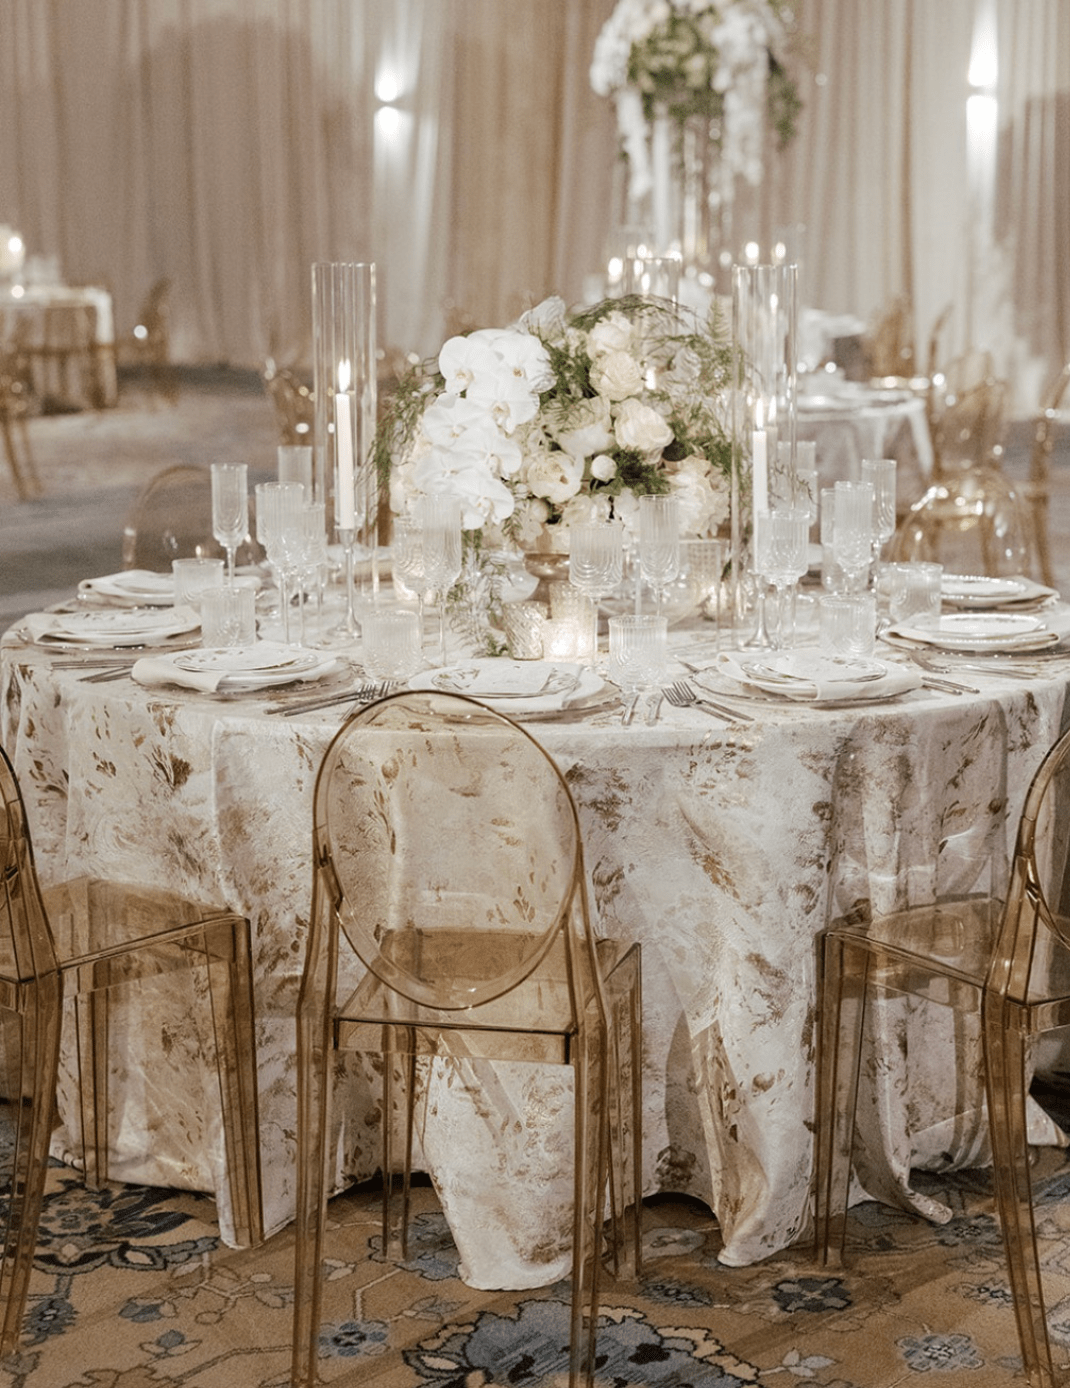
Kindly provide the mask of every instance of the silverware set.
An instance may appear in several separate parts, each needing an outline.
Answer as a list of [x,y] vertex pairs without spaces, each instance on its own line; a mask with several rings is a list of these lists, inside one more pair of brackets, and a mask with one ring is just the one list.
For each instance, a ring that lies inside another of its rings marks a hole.
[[370,703],[389,694],[395,686],[393,681],[382,681],[378,682],[367,682],[357,687],[341,692],[277,706],[266,710],[268,715],[276,714],[284,717],[297,716],[306,713],[350,703]]

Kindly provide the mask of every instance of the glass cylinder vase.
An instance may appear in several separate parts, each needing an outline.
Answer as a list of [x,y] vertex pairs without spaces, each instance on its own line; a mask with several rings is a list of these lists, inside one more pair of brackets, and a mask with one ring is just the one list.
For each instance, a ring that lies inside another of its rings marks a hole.
[[799,504],[796,464],[796,392],[797,380],[796,327],[797,267],[793,264],[746,264],[733,267],[733,332],[734,360],[731,543],[731,609],[736,627],[745,623],[744,570],[754,568],[750,552],[754,515],[778,506],[793,507]]
[[322,262],[312,266],[315,428],[314,499],[327,502],[328,527],[337,531],[344,545],[363,547],[370,560],[368,570],[373,590],[378,588],[377,547],[379,484],[374,454],[377,400],[376,326],[376,271],[374,263]]

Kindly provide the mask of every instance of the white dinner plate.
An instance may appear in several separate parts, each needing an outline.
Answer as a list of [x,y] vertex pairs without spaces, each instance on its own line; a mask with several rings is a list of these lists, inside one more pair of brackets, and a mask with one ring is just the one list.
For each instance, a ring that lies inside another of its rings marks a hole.
[[430,689],[468,695],[506,713],[520,715],[527,712],[549,712],[575,700],[586,699],[603,688],[604,682],[597,672],[577,663],[537,661],[516,661],[503,658],[476,658],[461,664],[424,671],[408,680],[410,689]]
[[66,642],[113,647],[144,645],[195,630],[199,625],[199,615],[190,608],[180,607],[148,611],[144,610],[130,611],[115,609],[89,610],[58,614],[41,636],[41,641]]
[[769,680],[786,680],[843,681],[859,683],[882,679],[888,672],[888,667],[884,662],[871,659],[830,655],[820,651],[800,650],[748,662],[748,666]]
[[1024,581],[1016,578],[946,573],[941,578],[941,597],[955,602],[966,601],[991,605],[1013,600],[1020,600],[1028,591],[1028,586]]
[[213,648],[190,651],[175,657],[174,664],[179,668],[193,672],[222,673],[227,675],[258,676],[281,674],[292,676],[308,671],[324,660],[323,654],[315,652],[287,651],[281,652],[274,646],[260,644],[246,647]]

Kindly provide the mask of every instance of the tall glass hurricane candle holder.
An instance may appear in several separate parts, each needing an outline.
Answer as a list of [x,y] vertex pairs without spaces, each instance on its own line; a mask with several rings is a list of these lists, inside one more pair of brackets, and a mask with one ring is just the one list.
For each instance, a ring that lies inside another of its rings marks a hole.
[[797,376],[796,331],[797,267],[793,264],[744,264],[733,268],[733,344],[735,352],[735,375],[733,397],[733,454],[731,488],[731,565],[729,603],[735,624],[743,620],[743,556],[753,534],[754,515],[764,514],[777,499],[792,506],[796,494],[795,465],[796,390]]
[[379,488],[373,449],[376,420],[376,267],[374,263],[319,263],[312,266],[315,419],[314,500],[331,501],[333,525],[345,553],[346,608],[341,634],[350,639],[358,633],[354,602],[354,551],[358,543],[369,552],[372,596],[378,595],[378,536]]

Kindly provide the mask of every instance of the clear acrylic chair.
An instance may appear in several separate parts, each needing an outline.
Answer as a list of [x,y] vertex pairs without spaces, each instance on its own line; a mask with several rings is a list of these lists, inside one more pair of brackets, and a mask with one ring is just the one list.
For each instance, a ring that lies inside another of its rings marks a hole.
[[0,1113],[13,1139],[12,1167],[0,1277],[0,1355],[13,1352],[18,1343],[36,1245],[54,1116],[64,995],[74,997],[83,1151],[87,1186],[96,1188],[108,1179],[108,1094],[109,988],[178,971],[203,971],[207,979],[235,1240],[244,1247],[263,1240],[253,1002],[248,922],[240,916],[163,892],[99,879],[78,879],[41,891],[17,780],[7,755],[0,748],[0,868],[0,1040],[2,1053]]
[[[147,482],[136,498],[125,520],[122,541],[122,562],[124,570],[136,568],[160,572],[170,572],[173,559],[183,557],[225,557],[225,552],[213,535],[210,467],[198,464],[178,464],[162,470]],[[263,557],[262,549],[253,537],[255,528],[251,523],[249,533],[237,552],[237,563],[241,566],[258,563]]]
[[[404,1151],[394,1154],[390,1120],[382,1122],[383,1244],[391,1244],[393,1173],[402,1170],[401,1253],[405,1251],[418,1056],[570,1065],[575,1085],[570,1383],[593,1371],[605,1192],[611,1186],[615,1253],[625,1204],[634,1207],[632,1254],[638,1270],[640,1178],[640,948],[594,938],[590,925],[579,827],[573,799],[557,766],[534,739],[510,719],[464,696],[403,691],[356,712],[335,736],[321,764],[315,793],[313,914],[298,1008],[298,1184],[292,1384],[299,1388],[315,1383],[327,1204],[335,1155],[328,1137],[335,1052],[346,1049],[382,1053],[383,1115],[394,1114],[394,1070],[404,1078]],[[351,993],[337,982],[355,971],[360,980]]]
[[1035,420],[1028,479],[1021,489],[1024,502],[1031,512],[1030,547],[1036,576],[1049,586],[1056,586],[1049,537],[1050,465],[1058,426],[1067,422],[1067,413],[1064,402],[1070,387],[1070,363],[1068,361],[1042,397]]
[[953,1008],[959,1017],[972,1016],[980,1030],[995,1192],[1024,1367],[1031,1384],[1052,1388],[1055,1378],[1047,1329],[1034,1221],[1026,1124],[1030,1046],[1036,1035],[1070,1023],[1070,735],[1066,732],[1046,756],[1029,789],[1021,817],[1007,891],[1001,899],[984,893],[864,920],[836,919],[822,936],[816,1125],[815,1249],[823,1263],[842,1257],[866,1003],[876,993],[906,994]]

